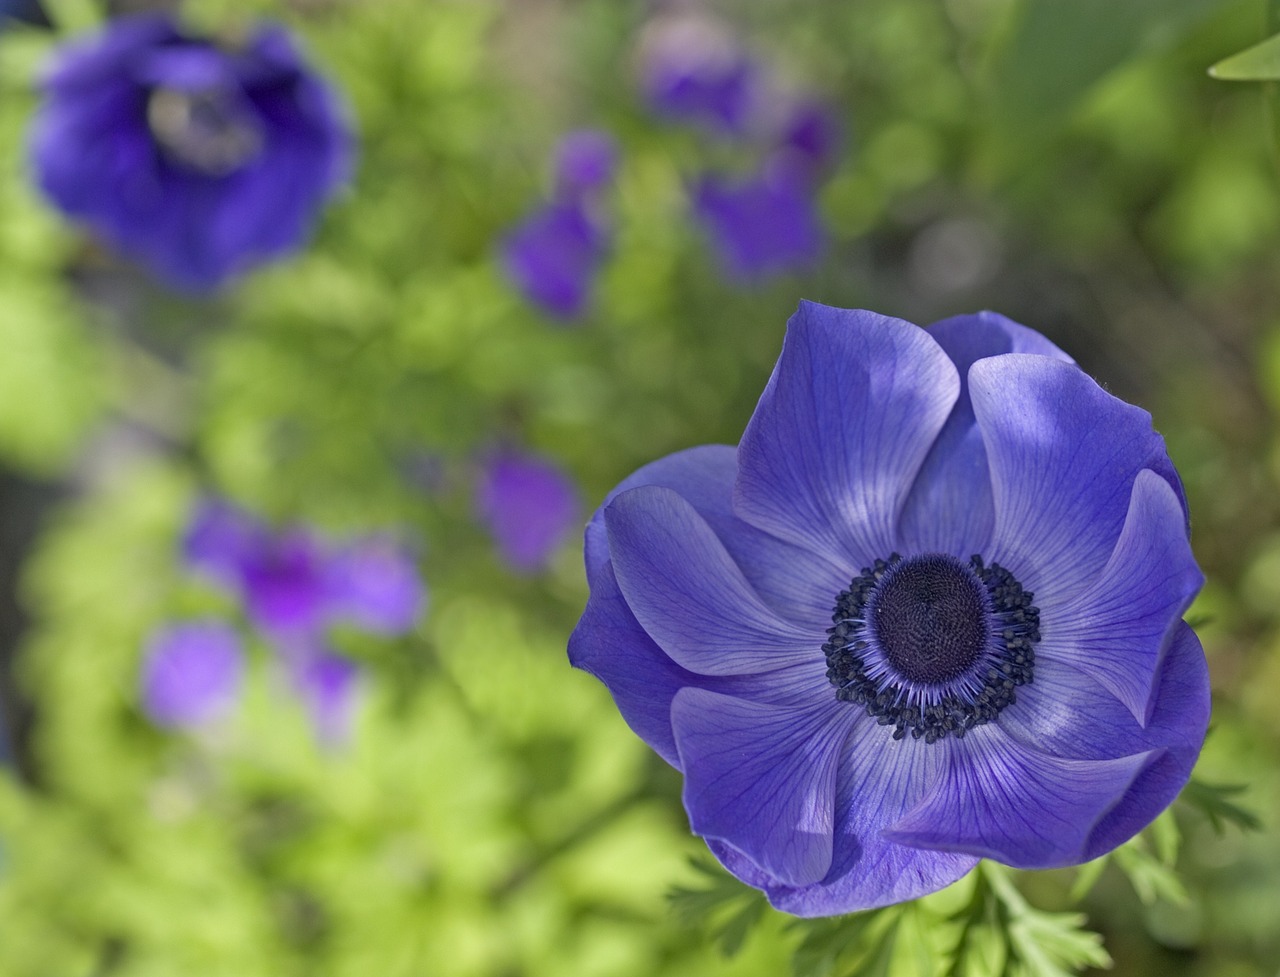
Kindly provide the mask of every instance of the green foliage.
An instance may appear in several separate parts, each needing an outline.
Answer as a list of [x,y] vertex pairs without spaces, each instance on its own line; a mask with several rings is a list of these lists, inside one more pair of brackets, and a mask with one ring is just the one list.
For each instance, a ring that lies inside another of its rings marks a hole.
[[1205,816],[1216,832],[1221,833],[1231,826],[1244,831],[1259,831],[1263,827],[1260,818],[1251,810],[1235,802],[1234,798],[1248,791],[1247,784],[1210,784],[1194,776],[1180,795],[1180,801]]
[[1280,35],[1276,35],[1216,63],[1208,69],[1210,75],[1221,80],[1258,81],[1280,80]]

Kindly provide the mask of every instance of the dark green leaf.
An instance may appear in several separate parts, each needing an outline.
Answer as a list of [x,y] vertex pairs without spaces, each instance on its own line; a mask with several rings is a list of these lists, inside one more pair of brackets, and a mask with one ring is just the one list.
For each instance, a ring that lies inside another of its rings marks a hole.
[[1244,831],[1255,831],[1261,828],[1261,821],[1254,812],[1230,800],[1247,789],[1246,785],[1234,784],[1211,784],[1192,778],[1179,796],[1179,800],[1195,809],[1207,817],[1216,831],[1223,834],[1228,823]]
[[1211,66],[1208,71],[1211,76],[1220,80],[1239,81],[1270,81],[1280,79],[1280,33],[1218,62]]

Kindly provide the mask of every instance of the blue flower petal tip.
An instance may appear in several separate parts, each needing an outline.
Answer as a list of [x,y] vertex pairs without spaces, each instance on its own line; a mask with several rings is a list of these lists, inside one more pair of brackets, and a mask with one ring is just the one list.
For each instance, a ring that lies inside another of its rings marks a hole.
[[1183,488],[1147,412],[1109,395],[1048,339],[993,312],[954,317],[924,329],[899,319],[805,302],[790,322],[780,358],[738,446],[692,448],[647,465],[610,493],[586,529],[589,604],[570,641],[570,661],[601,678],[630,727],[683,774],[689,824],[727,868],[783,910],[801,916],[834,915],[906,900],[944,887],[985,856],[1022,869],[1075,865],[1109,851],[1149,824],[1183,787],[1200,752],[1209,717],[1209,683],[1203,650],[1182,616],[1204,581],[1190,549]]

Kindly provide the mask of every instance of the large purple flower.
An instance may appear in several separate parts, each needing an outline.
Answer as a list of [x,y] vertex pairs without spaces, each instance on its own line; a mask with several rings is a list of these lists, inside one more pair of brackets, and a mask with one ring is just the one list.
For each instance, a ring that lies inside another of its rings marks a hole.
[[1147,413],[1110,396],[1044,337],[991,312],[953,318],[924,329],[884,316],[805,303],[791,320],[779,362],[738,447],[700,446],[652,463],[619,484],[590,522],[585,541],[590,600],[570,643],[570,661],[604,681],[629,725],[682,774],[689,821],[727,868],[786,911],[804,916],[836,914],[913,898],[956,880],[984,856],[1024,869],[1078,864],[1112,849],[1149,823],[1182,788],[1201,747],[1209,712],[1207,669],[1198,639],[1180,618],[1203,581],[1190,550],[1181,484]]
[[34,125],[32,154],[39,185],[55,204],[180,289],[209,290],[254,263],[295,250],[305,241],[318,208],[347,174],[352,140],[333,90],[305,64],[283,27],[266,24],[241,42],[225,43],[185,34],[169,15],[156,13],[116,19],[99,35],[63,49],[45,81],[45,100]]

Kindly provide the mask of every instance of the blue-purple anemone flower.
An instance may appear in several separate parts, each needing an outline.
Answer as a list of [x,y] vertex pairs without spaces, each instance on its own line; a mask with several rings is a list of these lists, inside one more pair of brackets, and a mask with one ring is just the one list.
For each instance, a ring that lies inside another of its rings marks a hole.
[[352,143],[344,113],[331,86],[307,66],[282,26],[263,25],[242,40],[224,42],[186,34],[169,14],[153,13],[115,19],[101,34],[62,49],[44,83],[45,98],[33,125],[32,158],[39,185],[54,204],[179,289],[209,291],[254,264],[301,247],[322,204],[347,176]]
[[569,645],[570,660],[606,683],[628,725],[685,776],[683,797],[691,825],[728,869],[786,911],[800,916],[832,915],[913,898],[956,881],[984,856],[1022,869],[1074,865],[1109,851],[1148,824],[1184,786],[1203,742],[1209,711],[1207,666],[1198,639],[1181,617],[1203,582],[1189,545],[1187,513],[1179,480],[1148,413],[1109,395],[1043,336],[993,313],[959,316],[922,329],[899,319],[805,303],[790,321],[779,361],[739,445],[695,447],[652,463],[621,482],[594,516],[585,535],[590,600]]

